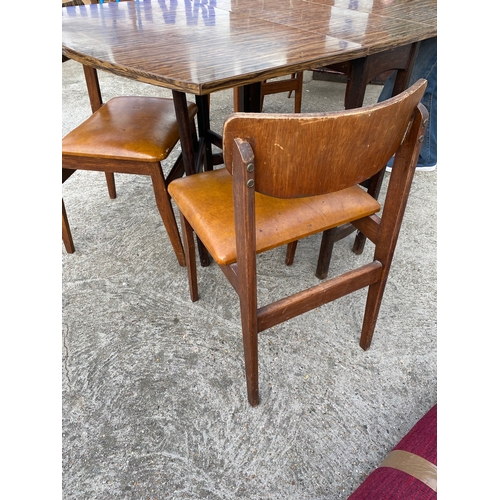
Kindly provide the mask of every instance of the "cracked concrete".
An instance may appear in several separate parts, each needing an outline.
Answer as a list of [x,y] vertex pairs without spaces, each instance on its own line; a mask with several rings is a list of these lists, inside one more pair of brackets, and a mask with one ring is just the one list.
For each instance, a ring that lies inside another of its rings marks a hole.
[[[254,409],[247,404],[237,297],[215,264],[199,270],[200,301],[193,304],[189,298],[186,271],[177,264],[155,204],[150,179],[131,175],[117,175],[117,199],[109,200],[103,173],[77,172],[62,187],[76,249],[72,256],[62,250],[63,333],[62,408],[62,488],[64,500],[111,499],[345,499],[436,401],[436,172],[416,174],[372,346],[366,353],[358,345],[366,292],[360,291],[260,334],[260,405]],[[259,256],[259,301],[264,301],[317,282],[314,273],[320,236],[299,242],[294,266],[284,266],[284,249],[280,248]],[[63,64],[63,135],[91,114],[80,64],[70,61]],[[302,111],[342,109],[344,85],[314,80],[306,73]],[[103,98],[129,94],[169,96],[169,91],[101,73]],[[354,234],[335,245],[330,275],[371,259],[372,246],[368,243],[362,257],[350,252]],[[213,128],[220,131],[225,117],[233,110],[231,91],[211,95]],[[290,112],[294,103],[283,94],[266,97],[266,110]],[[375,102],[382,87],[370,86],[366,102]]]

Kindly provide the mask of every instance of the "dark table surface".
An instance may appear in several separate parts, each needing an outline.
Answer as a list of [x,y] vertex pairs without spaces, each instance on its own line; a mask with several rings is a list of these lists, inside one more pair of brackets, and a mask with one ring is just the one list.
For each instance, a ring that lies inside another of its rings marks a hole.
[[124,1],[94,4],[95,0],[77,0],[83,4],[62,8],[62,54],[86,65],[129,78],[187,93],[201,95],[321,66],[350,60],[427,39],[437,35],[437,0],[209,0],[180,2],[176,0]]

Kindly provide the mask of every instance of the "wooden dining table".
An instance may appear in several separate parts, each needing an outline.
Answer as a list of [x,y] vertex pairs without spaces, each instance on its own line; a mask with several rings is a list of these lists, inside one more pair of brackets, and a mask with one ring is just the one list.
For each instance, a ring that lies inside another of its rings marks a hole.
[[197,170],[187,122],[186,94],[194,94],[200,107],[201,134],[209,142],[217,142],[217,138],[210,134],[207,96],[213,92],[240,86],[248,92],[244,108],[248,110],[257,109],[256,103],[260,102],[259,85],[262,80],[387,52],[437,35],[436,0],[182,0],[138,0],[107,2],[96,0],[79,0],[77,5],[62,8],[62,54],[89,67],[172,90],[181,129],[181,144],[189,173]]
[[[212,144],[221,147],[221,136],[210,129],[209,94],[240,86],[240,110],[259,111],[261,98],[260,87],[262,81],[320,67],[353,61],[364,62],[376,57],[384,57],[403,47],[417,47],[420,41],[437,36],[437,0],[119,0],[71,0],[62,10],[62,56],[82,63],[86,69],[99,70],[171,90],[178,122],[184,167],[188,175],[205,168],[213,168]],[[198,107],[199,143],[194,145],[189,131],[186,94],[194,94]],[[98,92],[96,79],[89,78],[87,70],[87,85],[91,102]],[[201,264],[207,265],[205,257]]]

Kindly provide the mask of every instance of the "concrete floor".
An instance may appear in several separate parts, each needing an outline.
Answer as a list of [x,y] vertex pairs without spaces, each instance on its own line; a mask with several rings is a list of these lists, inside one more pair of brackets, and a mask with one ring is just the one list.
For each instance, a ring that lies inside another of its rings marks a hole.
[[[62,246],[63,337],[62,398],[63,499],[88,499],[345,499],[437,400],[436,335],[436,193],[437,171],[416,174],[371,349],[365,352],[358,345],[366,292],[360,291],[260,334],[260,405],[254,409],[247,404],[237,296],[216,265],[199,269],[200,301],[190,302],[185,268],[178,267],[155,204],[150,179],[131,175],[117,175],[117,199],[109,200],[103,173],[77,172],[63,186],[62,190],[77,252],[68,256]],[[259,299],[263,302],[317,282],[314,273],[320,239],[319,235],[300,242],[293,267],[285,265],[283,247],[259,256]],[[63,64],[63,135],[91,114],[81,66],[70,60]],[[314,80],[306,73],[302,112],[342,109],[344,84]],[[101,73],[103,99],[125,94],[170,95],[166,90]],[[330,275],[371,259],[373,247],[369,242],[362,257],[351,253],[353,235],[335,245]],[[232,111],[232,92],[228,91],[211,95],[213,129],[220,131],[225,117]],[[293,111],[293,102],[283,94],[266,97],[265,111]],[[370,86],[365,103],[376,102],[381,86]]]

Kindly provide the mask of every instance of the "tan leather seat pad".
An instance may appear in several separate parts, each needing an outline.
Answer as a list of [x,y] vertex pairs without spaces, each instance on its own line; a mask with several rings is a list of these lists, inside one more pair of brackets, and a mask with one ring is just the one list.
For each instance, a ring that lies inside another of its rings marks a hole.
[[[256,219],[257,253],[271,249],[359,218],[373,214],[380,210],[380,204],[357,185],[335,193],[306,198],[292,199],[279,199],[256,193]],[[225,168],[178,179],[170,183],[168,190],[177,205],[217,263],[227,265],[236,262],[236,243],[232,194],[232,176]]]
[[[164,98],[124,96],[111,99],[81,124],[63,138],[62,145],[63,154],[75,156],[86,156],[126,160],[147,161],[155,162],[165,159],[178,140],[179,136],[173,100]],[[196,104],[188,103],[189,116],[192,120],[197,110]]]

